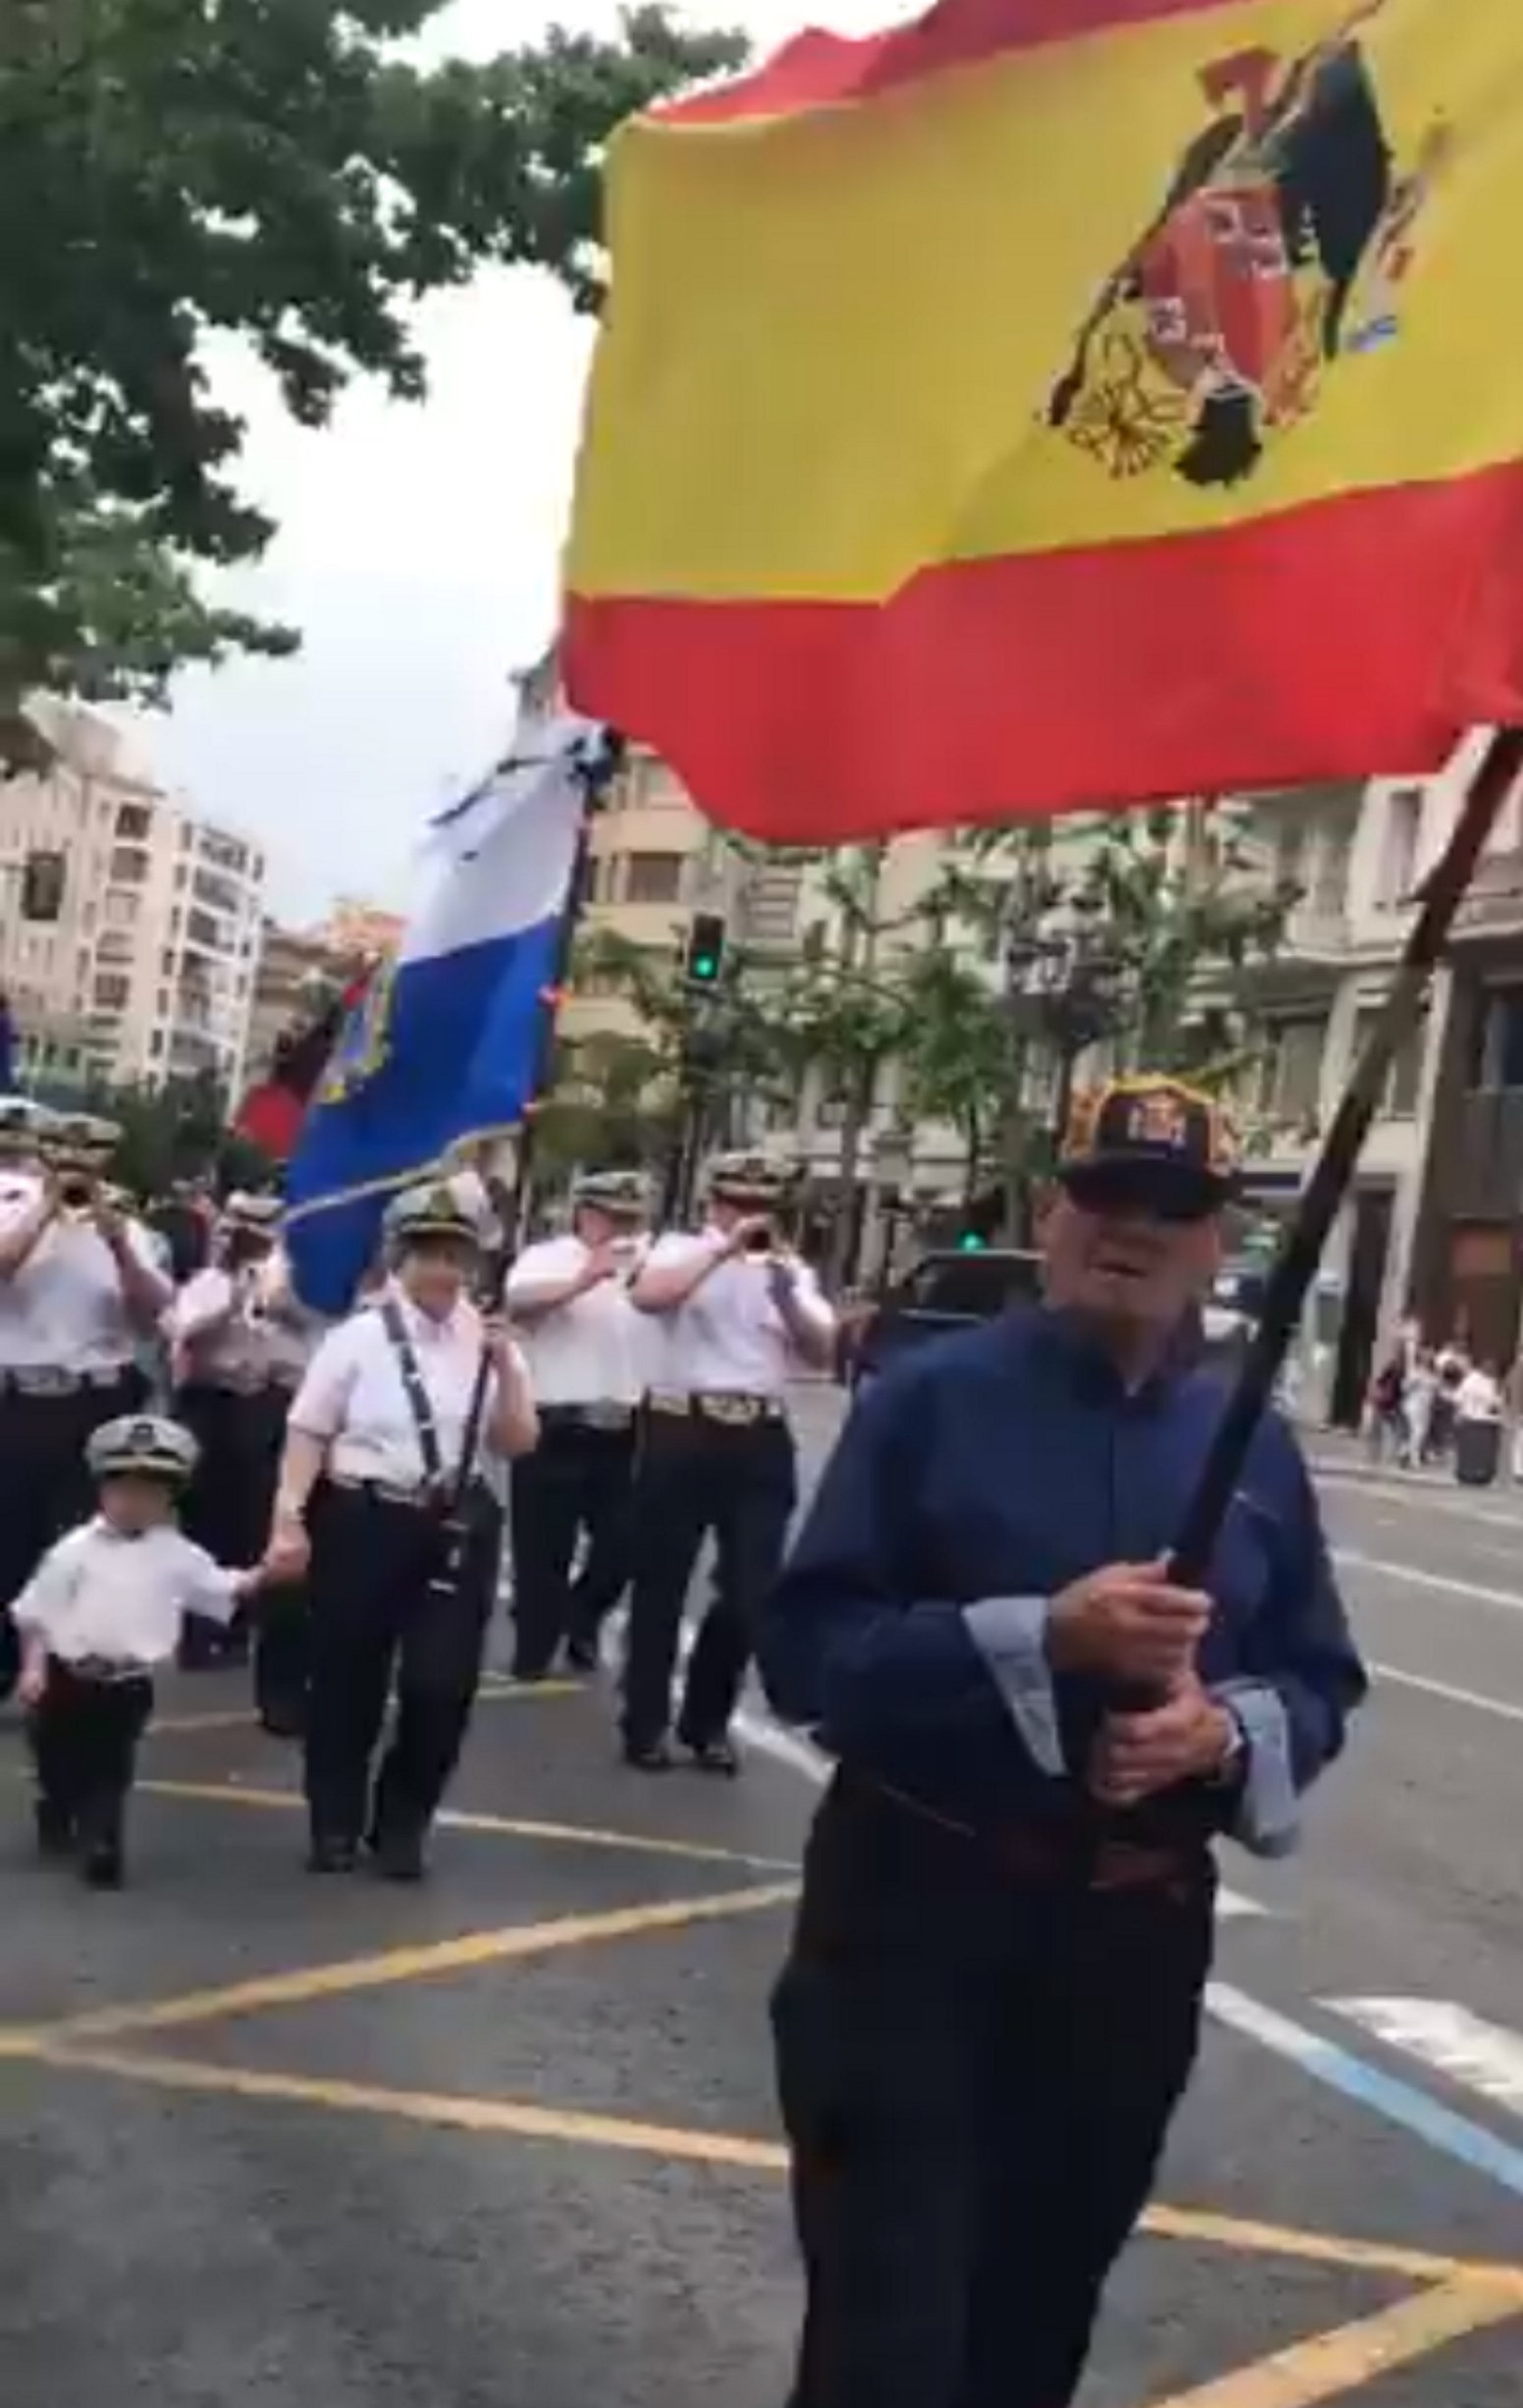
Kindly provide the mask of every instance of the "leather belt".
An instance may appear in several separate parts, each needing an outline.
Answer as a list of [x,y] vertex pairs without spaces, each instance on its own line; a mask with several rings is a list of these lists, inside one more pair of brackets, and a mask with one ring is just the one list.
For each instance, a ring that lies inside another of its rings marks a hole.
[[74,1371],[61,1366],[0,1367],[0,1394],[9,1393],[27,1396],[72,1396],[89,1392],[106,1392],[119,1387],[131,1376],[132,1366],[125,1365]]
[[365,1496],[372,1501],[401,1506],[418,1512],[437,1514],[444,1512],[448,1500],[432,1487],[425,1485],[411,1487],[377,1479],[331,1473],[328,1477],[328,1484],[341,1492]]
[[293,1397],[300,1382],[297,1376],[268,1372],[240,1373],[228,1372],[219,1372],[186,1384],[202,1386],[243,1399],[260,1397],[272,1391]]
[[77,1659],[55,1658],[73,1679],[98,1686],[115,1686],[146,1680],[150,1677],[150,1667],[141,1661],[111,1659],[94,1655],[86,1655]]
[[785,1408],[780,1398],[756,1394],[705,1391],[702,1392],[651,1391],[648,1398],[648,1408],[652,1414],[669,1418],[694,1419],[724,1427],[741,1428],[785,1420]]
[[1211,1861],[1205,1847],[1142,1845],[1116,1840],[1103,1841],[1098,1850],[1085,1846],[1073,1833],[1030,1823],[979,1828],[947,1815],[893,1787],[874,1781],[862,1784],[869,1792],[917,1819],[973,1845],[1017,1877],[1056,1887],[1075,1883],[1090,1891],[1103,1892],[1175,1886],[1197,1875]]
[[630,1430],[636,1418],[636,1407],[609,1401],[586,1404],[540,1404],[537,1417],[545,1428],[575,1428],[599,1431]]

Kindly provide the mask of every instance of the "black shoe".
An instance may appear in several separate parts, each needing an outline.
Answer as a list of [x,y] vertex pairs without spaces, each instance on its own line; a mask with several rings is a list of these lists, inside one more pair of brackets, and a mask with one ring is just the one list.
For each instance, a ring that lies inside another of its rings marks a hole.
[[73,1855],[76,1843],[76,1831],[74,1816],[51,1800],[39,1799],[34,1804],[35,1830],[38,1853],[45,1858],[56,1859]]
[[673,1758],[667,1741],[663,1738],[643,1742],[626,1738],[622,1747],[623,1761],[629,1767],[649,1773],[664,1773],[673,1767]]
[[305,1736],[305,1714],[300,1708],[267,1706],[258,1710],[259,1728],[267,1735],[283,1741],[299,1741]]
[[346,1837],[314,1836],[311,1840],[306,1867],[311,1873],[319,1875],[346,1875],[356,1872],[359,1858],[358,1843]]
[[714,1740],[697,1741],[684,1739],[682,1743],[689,1753],[695,1768],[704,1772],[729,1778],[737,1777],[741,1769],[741,1761],[738,1752],[728,1739],[722,1737]]
[[579,1674],[592,1674],[598,1668],[598,1652],[595,1640],[588,1638],[574,1638],[567,1641],[565,1649],[565,1658],[568,1669]]
[[418,1883],[425,1878],[427,1871],[424,1850],[424,1835],[422,1831],[382,1829],[369,1839],[374,1869],[380,1878],[399,1883]]
[[122,1849],[116,1841],[106,1840],[89,1844],[81,1860],[81,1876],[85,1885],[94,1890],[118,1890],[124,1885],[125,1870]]

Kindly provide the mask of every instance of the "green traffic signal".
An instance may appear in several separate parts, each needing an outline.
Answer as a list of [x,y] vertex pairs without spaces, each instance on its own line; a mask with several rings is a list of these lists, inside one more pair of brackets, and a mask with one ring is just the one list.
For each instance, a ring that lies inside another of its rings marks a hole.
[[977,1231],[970,1230],[962,1233],[957,1242],[958,1251],[965,1253],[976,1253],[987,1250],[987,1239]]

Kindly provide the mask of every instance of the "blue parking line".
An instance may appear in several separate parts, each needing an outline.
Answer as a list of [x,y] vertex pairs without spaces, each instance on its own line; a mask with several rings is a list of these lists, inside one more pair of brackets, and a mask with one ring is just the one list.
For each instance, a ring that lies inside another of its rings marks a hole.
[[1317,2080],[1426,2142],[1431,2147],[1523,2199],[1523,2152],[1411,2086],[1227,1985],[1213,1983],[1209,1985],[1205,2002],[1213,2020],[1291,2062]]

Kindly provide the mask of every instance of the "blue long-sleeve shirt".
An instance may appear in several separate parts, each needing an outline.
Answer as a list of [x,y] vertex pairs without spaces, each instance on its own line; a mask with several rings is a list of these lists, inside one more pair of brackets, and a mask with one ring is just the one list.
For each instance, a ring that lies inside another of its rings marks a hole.
[[[1033,1310],[932,1346],[883,1376],[852,1413],[763,1620],[759,1655],[770,1702],[786,1719],[810,1725],[843,1762],[946,1815],[984,1826],[1054,1823],[1073,1817],[1086,1759],[1105,1707],[1104,1692],[1094,1679],[1050,1674],[1044,1646],[1046,1602],[1075,1578],[1113,1561],[1149,1561],[1168,1551],[1225,1399],[1222,1383],[1209,1372],[1165,1372],[1129,1394],[1109,1359],[1060,1314]],[[1271,1416],[1261,1426],[1206,1582],[1215,1609],[1198,1659],[1201,1677],[1234,1708],[1248,1740],[1247,1777],[1236,1806],[1216,1806],[1248,1845],[1276,1854],[1295,1842],[1295,1799],[1336,1754],[1367,1683],[1331,1574],[1314,1494],[1294,1436]],[[1124,1817],[1128,1833],[1164,1821],[1176,1795]],[[1182,1801],[1209,1822],[1213,1803],[1196,1795]]]

